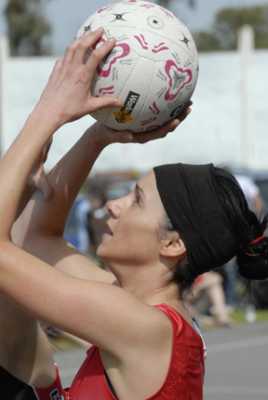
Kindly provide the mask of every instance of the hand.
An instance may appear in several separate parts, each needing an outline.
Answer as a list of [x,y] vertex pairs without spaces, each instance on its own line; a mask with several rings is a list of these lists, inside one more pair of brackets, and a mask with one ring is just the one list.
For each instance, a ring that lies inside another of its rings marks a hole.
[[165,137],[176,129],[187,117],[191,113],[192,109],[191,108],[192,103],[193,102],[189,101],[185,108],[179,116],[175,119],[169,122],[162,127],[152,131],[147,132],[137,133],[129,131],[117,131],[104,126],[98,122],[90,129],[93,129],[92,134],[94,137],[96,142],[103,146],[114,143],[138,143],[143,144],[153,140],[161,139]]
[[68,122],[74,121],[85,115],[103,108],[110,107],[123,106],[118,98],[106,96],[100,97],[93,97],[91,91],[91,86],[97,67],[101,62],[115,46],[115,39],[109,40],[105,42],[97,48],[95,48],[103,33],[103,29],[99,29],[93,32],[87,33],[77,40],[67,49],[63,58],[57,61],[47,84],[37,106],[38,110],[45,108],[46,112],[52,116],[56,117],[60,126]]

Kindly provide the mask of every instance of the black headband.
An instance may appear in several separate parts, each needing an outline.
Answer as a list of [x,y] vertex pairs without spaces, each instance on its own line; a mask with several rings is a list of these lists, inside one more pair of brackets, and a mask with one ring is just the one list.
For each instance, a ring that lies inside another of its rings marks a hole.
[[219,198],[218,187],[214,172],[215,168],[213,164],[203,165],[189,165],[180,163],[165,165],[154,168],[157,186],[161,199],[162,203],[173,226],[179,233],[186,246],[189,265],[190,273],[193,278],[202,273],[223,265],[235,255],[237,248],[237,241],[225,211],[224,206]]

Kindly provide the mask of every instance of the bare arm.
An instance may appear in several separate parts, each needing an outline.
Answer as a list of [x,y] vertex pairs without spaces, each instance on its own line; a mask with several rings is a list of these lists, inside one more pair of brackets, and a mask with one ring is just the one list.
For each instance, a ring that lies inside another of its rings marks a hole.
[[[0,296],[0,306],[1,310],[0,321],[1,331],[0,365],[19,378],[29,383],[38,381],[41,374],[44,384],[54,376],[54,370],[52,366],[52,353],[47,340],[45,336],[40,329],[38,324],[33,320],[32,315],[17,305],[12,299],[5,296],[3,291]],[[20,213],[32,192],[30,186],[26,185],[29,177],[29,172],[34,166],[51,133],[59,127],[51,118],[56,112],[55,108],[50,111],[43,107],[49,114],[49,118],[45,117],[46,112],[39,114],[35,112],[28,120],[22,132],[12,147],[1,162],[1,172],[6,173],[9,169],[10,174],[5,180],[15,178],[13,187],[7,183],[5,187],[7,197],[1,204],[0,219],[3,221],[1,233],[1,241],[9,241],[10,234],[9,231],[15,216]],[[40,116],[44,117],[43,128],[50,119],[51,125],[39,132],[36,127],[39,125],[38,120]],[[25,132],[28,132],[36,140],[31,149],[28,146]],[[50,79],[50,86],[53,85],[53,80],[61,67],[63,67],[58,62]],[[23,230],[21,226],[14,230],[16,236],[22,238],[20,234]],[[110,104],[115,103],[115,99],[107,99],[103,102],[103,106]],[[102,99],[96,99],[97,103],[95,107],[101,104]],[[106,53],[111,48],[112,42],[105,49]],[[20,157],[24,158],[27,162],[19,162]],[[43,94],[43,97],[49,95],[49,87],[47,92]],[[20,169],[22,165],[26,166],[24,170]],[[100,32],[95,35],[95,41]],[[71,48],[69,54],[75,50]],[[16,156],[19,150],[21,155]],[[17,188],[14,192],[13,188]]]
[[95,126],[91,127],[93,128],[88,129],[82,137],[63,158],[50,173],[47,178],[49,185],[52,189],[53,195],[48,199],[36,192],[13,227],[12,234],[13,241],[19,246],[53,266],[62,271],[81,278],[107,282],[111,284],[114,280],[113,275],[99,268],[94,262],[87,260],[73,248],[70,247],[63,238],[63,233],[66,219],[75,198],[91,169],[96,159],[108,141],[99,140],[100,135]]
[[[58,221],[54,216],[59,214],[62,209],[62,201],[65,201],[66,206],[62,216],[63,226],[66,217],[78,190],[99,152],[90,139],[91,130],[88,130],[82,138],[54,169],[47,180],[50,180],[51,184],[47,182],[40,165],[26,185],[18,209],[19,218],[13,226],[12,233],[13,242],[32,254],[37,256],[56,268],[70,275],[84,279],[88,279],[110,283],[114,282],[114,276],[110,273],[104,271],[81,255],[64,241],[61,234],[48,234],[50,226],[44,225],[48,218],[51,222],[51,232],[60,231],[64,228],[59,228]],[[53,363],[53,354],[48,340],[39,323],[7,296],[0,295],[0,365],[15,376],[25,382],[37,385],[40,380],[43,385],[50,384],[55,376],[55,369]],[[33,180],[40,190],[34,192]],[[66,197],[66,186],[71,188]],[[53,192],[53,197],[47,195],[49,191]],[[62,178],[58,182],[58,173]],[[45,228],[43,232],[41,227]]]

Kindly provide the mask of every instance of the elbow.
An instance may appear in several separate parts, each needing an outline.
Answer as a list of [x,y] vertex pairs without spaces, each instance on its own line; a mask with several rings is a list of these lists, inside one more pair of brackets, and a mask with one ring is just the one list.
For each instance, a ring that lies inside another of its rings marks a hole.
[[0,248],[1,248],[3,244],[4,248],[7,244],[12,244],[12,240],[11,233],[5,233],[1,234],[0,232]]

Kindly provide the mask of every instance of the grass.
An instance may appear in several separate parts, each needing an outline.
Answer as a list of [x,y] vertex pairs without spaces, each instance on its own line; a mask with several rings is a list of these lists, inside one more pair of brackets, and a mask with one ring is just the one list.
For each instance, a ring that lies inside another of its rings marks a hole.
[[[247,323],[246,319],[245,318],[245,311],[240,309],[239,309],[232,312],[231,316],[234,322],[241,324],[242,323]],[[268,321],[268,310],[257,310],[256,313],[256,322],[264,322]]]

